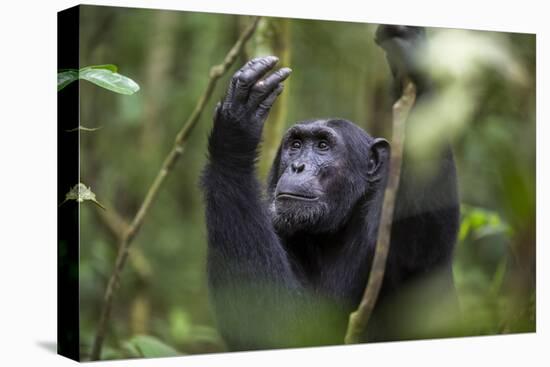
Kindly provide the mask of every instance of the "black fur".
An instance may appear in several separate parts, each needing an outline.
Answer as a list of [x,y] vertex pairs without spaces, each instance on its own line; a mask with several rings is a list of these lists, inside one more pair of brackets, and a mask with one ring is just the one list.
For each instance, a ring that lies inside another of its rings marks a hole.
[[[239,350],[332,344],[342,344],[349,314],[358,305],[367,281],[375,246],[389,160],[389,145],[385,140],[372,137],[351,122],[341,119],[310,120],[299,123],[287,131],[272,167],[266,194],[257,180],[254,169],[263,123],[290,70],[282,69],[262,79],[277,61],[273,56],[251,60],[234,75],[225,99],[217,107],[209,143],[209,161],[202,180],[205,196],[209,246],[208,251],[208,271],[211,297],[219,328],[230,349]],[[390,340],[429,336],[429,330],[416,329],[404,319],[427,320],[452,286],[451,260],[458,227],[458,202],[455,168],[450,148],[433,158],[436,169],[427,177],[416,177],[406,153],[392,230],[391,246],[381,295],[364,341]],[[391,26],[381,26],[377,33],[377,42],[386,49],[404,44],[413,50],[418,37],[423,40],[424,32],[414,28]],[[420,81],[414,69],[399,71],[400,64],[391,57],[408,57],[409,53],[387,53],[394,76],[407,74]],[[414,288],[435,274],[440,274],[429,286],[438,293],[436,299],[427,291],[417,297],[400,297],[423,292],[425,288]],[[422,89],[430,85],[422,81]]]

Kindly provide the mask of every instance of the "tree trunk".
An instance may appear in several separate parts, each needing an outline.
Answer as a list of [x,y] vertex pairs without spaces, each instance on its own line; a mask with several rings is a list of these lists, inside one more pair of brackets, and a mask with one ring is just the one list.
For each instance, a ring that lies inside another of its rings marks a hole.
[[142,135],[141,139],[142,147],[141,151],[147,155],[153,147],[158,146],[158,141],[161,135],[158,129],[163,128],[161,111],[166,99],[166,87],[169,82],[169,72],[173,62],[174,42],[174,29],[177,24],[177,16],[175,12],[167,11],[160,11],[155,14],[153,21],[152,33],[149,40],[148,57],[146,64],[146,78],[143,90],[144,90],[144,117]]

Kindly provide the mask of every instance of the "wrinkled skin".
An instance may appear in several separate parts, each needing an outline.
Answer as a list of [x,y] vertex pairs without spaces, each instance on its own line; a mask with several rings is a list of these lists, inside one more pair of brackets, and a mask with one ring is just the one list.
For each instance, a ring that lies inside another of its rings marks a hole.
[[[335,344],[342,344],[349,314],[358,305],[367,281],[374,250],[388,169],[390,148],[386,139],[372,137],[348,120],[340,119],[324,119],[299,122],[289,129],[284,136],[273,164],[265,194],[255,175],[255,164],[264,122],[291,71],[288,67],[276,70],[277,57],[270,56],[251,60],[234,74],[224,99],[216,107],[213,127],[209,141],[209,161],[201,181],[205,196],[208,236],[208,272],[211,299],[219,329],[229,348],[237,350]],[[394,340],[443,335],[410,326],[407,320],[426,320],[452,292],[451,258],[458,227],[458,202],[455,168],[450,148],[432,158],[436,169],[420,181],[410,169],[406,151],[392,229],[392,239],[381,295],[363,339],[367,341]],[[423,28],[400,26],[379,26],[375,41],[385,50],[398,92],[404,76],[410,77],[419,87],[419,98],[430,90],[429,79],[419,71],[417,58],[426,34]],[[437,278],[426,287],[418,287],[436,274]]]
[[[360,130],[353,125],[341,120],[315,120],[297,124],[287,132],[283,138],[278,156],[279,160],[275,166],[270,187],[272,220],[277,233],[281,236],[287,237],[298,232],[307,232],[315,234],[337,231],[348,218],[353,208],[363,195],[368,191],[369,183],[381,181],[383,165],[387,160],[389,150],[388,143],[383,139],[372,140]],[[371,147],[363,153],[371,159],[361,160],[361,155],[356,153],[340,131],[343,127],[353,131],[353,135],[362,136],[364,140],[359,145]],[[340,187],[347,188],[345,198],[340,195]]]

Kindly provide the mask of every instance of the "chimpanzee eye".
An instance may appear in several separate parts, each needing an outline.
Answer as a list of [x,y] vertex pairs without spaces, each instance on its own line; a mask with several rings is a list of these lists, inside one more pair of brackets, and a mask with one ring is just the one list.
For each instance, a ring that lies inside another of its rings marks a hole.
[[318,145],[317,145],[320,150],[327,150],[329,147],[328,143],[325,141],[323,140],[319,142]]
[[300,140],[294,140],[293,142],[292,140],[291,147],[293,149],[300,149],[302,144]]

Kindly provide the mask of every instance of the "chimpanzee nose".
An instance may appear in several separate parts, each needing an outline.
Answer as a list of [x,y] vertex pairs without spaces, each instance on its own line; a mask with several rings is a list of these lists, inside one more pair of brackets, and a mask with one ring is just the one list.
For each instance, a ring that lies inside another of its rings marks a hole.
[[294,173],[301,173],[305,168],[305,163],[299,163],[293,162],[291,165],[291,171]]

